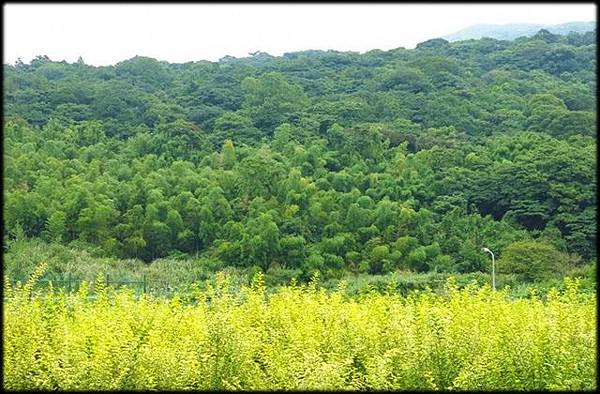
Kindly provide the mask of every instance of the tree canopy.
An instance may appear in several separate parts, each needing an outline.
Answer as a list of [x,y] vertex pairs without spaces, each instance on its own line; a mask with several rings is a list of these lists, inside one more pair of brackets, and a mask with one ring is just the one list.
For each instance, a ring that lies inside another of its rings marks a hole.
[[206,256],[230,266],[298,269],[306,279],[316,270],[333,277],[344,271],[378,273],[400,269],[468,272],[488,269],[480,247],[487,246],[516,267],[524,264],[519,257],[543,251],[543,267],[562,252],[590,260],[596,258],[596,34],[546,35],[542,33],[510,42],[486,38],[451,43],[442,39],[430,40],[414,48],[367,52],[305,51],[274,57],[259,53],[247,58],[171,64],[139,56],[106,68],[52,61],[42,55],[29,63],[4,66],[4,241],[20,234],[83,248],[93,247],[105,255],[149,261],[175,253]]

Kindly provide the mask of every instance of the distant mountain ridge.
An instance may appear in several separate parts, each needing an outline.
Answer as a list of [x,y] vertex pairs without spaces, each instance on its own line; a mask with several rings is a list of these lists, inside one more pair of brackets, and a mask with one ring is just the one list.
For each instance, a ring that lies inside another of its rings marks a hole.
[[534,35],[541,29],[545,29],[554,34],[566,35],[570,32],[584,33],[596,29],[596,21],[577,21],[554,25],[532,24],[508,24],[504,25],[482,24],[474,25],[442,37],[450,42],[487,37],[503,40],[513,40],[519,37],[524,36],[530,37]]

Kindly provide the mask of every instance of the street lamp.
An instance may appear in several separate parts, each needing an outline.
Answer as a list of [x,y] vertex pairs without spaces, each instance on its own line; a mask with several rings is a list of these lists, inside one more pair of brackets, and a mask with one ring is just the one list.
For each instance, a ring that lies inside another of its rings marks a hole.
[[493,252],[489,249],[485,247],[481,249],[483,251],[491,254],[492,258],[492,285],[494,292],[495,290],[495,258]]

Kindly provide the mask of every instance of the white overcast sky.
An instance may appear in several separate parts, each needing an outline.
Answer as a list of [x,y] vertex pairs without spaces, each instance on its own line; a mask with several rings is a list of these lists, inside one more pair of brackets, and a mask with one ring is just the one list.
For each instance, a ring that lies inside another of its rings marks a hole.
[[115,4],[4,4],[4,63],[13,63],[19,57],[26,63],[37,55],[48,55],[52,60],[74,62],[80,55],[88,65],[109,65],[139,55],[177,63],[202,60],[215,61],[226,55],[241,57],[258,50],[278,56],[286,52],[314,49],[364,52],[373,49],[387,50],[399,47],[412,48],[419,42],[451,33],[474,24],[493,24],[526,23],[555,24],[573,21],[596,21],[596,4],[583,4],[314,4]]

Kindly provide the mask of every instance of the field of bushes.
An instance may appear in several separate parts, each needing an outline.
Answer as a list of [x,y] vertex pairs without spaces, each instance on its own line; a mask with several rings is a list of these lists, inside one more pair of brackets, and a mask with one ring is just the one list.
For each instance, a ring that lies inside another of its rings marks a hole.
[[184,297],[161,298],[148,295],[136,295],[132,289],[106,287],[99,276],[96,282],[86,283],[74,294],[63,290],[37,291],[35,285],[45,267],[40,266],[25,285],[13,286],[5,280],[4,323],[4,389],[112,390],[131,389],[453,389],[461,390],[498,389],[516,390],[596,389],[596,299],[594,295],[578,291],[578,280],[565,279],[565,290],[550,289],[544,296],[515,299],[509,296],[508,289],[494,292],[489,286],[468,285],[460,290],[452,279],[448,280],[442,293],[415,290],[406,297],[395,291],[366,293],[349,297],[342,281],[335,291],[324,290],[316,276],[308,285],[292,284],[267,293],[262,274],[256,274],[251,284],[234,290],[229,277],[221,272],[215,282]]

